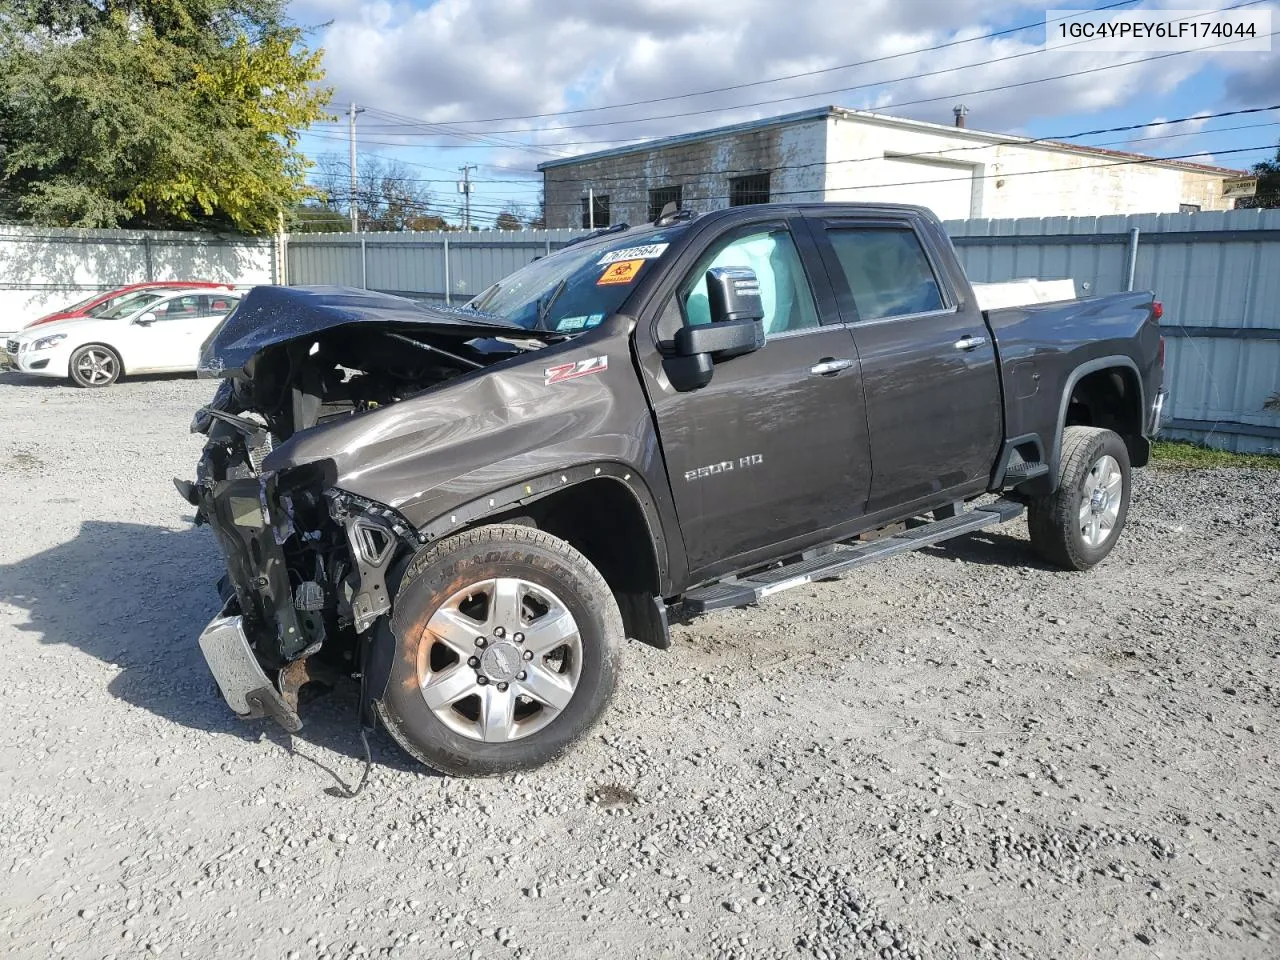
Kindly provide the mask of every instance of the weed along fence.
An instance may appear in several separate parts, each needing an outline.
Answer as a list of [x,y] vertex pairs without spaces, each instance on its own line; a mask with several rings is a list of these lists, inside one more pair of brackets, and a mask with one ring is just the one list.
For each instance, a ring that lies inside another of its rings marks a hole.
[[139,282],[171,280],[211,280],[245,286],[277,282],[282,272],[282,244],[276,237],[248,238],[241,236],[167,231],[83,230],[28,228],[0,224],[0,331],[10,331],[51,310],[88,298],[92,294]]

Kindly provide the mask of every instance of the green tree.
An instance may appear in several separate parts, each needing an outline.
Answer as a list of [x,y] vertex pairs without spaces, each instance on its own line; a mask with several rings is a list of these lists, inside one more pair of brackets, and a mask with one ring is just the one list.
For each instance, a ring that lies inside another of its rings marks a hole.
[[494,226],[496,229],[506,231],[516,231],[522,228],[521,219],[516,213],[509,209],[505,209],[495,217]]
[[306,50],[301,29],[284,24],[282,0],[0,0],[0,213],[39,224],[83,227],[228,228],[257,233],[274,228],[279,213],[291,209],[309,193],[304,177],[309,164],[297,149],[299,131],[323,116],[331,92],[319,86],[321,52]]
[[1280,208],[1280,146],[1277,146],[1276,158],[1255,164],[1252,171],[1258,180],[1255,196],[1237,200],[1236,208]]

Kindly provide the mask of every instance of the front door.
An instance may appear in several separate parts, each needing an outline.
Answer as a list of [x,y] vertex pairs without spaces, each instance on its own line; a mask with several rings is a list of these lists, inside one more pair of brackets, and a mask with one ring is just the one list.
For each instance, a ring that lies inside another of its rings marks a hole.
[[743,226],[712,241],[663,306],[657,326],[658,343],[669,341],[681,324],[710,323],[705,276],[711,266],[752,267],[760,283],[767,340],[761,350],[716,363],[710,385],[688,392],[675,391],[662,373],[660,357],[652,355],[645,364],[647,385],[656,418],[693,576],[731,569],[734,561],[766,559],[788,541],[802,541],[862,512],[869,483],[862,391],[854,344],[847,328],[840,326],[828,288],[811,283],[811,276],[822,267],[811,252],[808,264],[785,221]]
[[895,220],[823,220],[812,224],[845,317],[850,323],[861,361],[873,471],[868,513],[944,497],[960,499],[986,489],[1003,433],[1000,386],[994,345],[980,310],[972,303],[962,303],[938,268],[910,219]]
[[194,294],[172,296],[148,309],[156,318],[147,325],[135,328],[134,339],[138,348],[133,367],[135,371],[183,371],[196,369],[200,345],[235,302],[235,298],[224,295]]

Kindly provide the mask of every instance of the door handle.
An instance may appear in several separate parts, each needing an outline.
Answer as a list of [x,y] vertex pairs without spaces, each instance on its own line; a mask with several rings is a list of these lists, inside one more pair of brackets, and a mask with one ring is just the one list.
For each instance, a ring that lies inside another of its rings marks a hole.
[[810,374],[821,376],[833,376],[854,365],[854,360],[845,358],[825,358],[809,368]]
[[988,341],[984,336],[970,336],[966,335],[955,342],[954,347],[959,350],[971,351],[983,345]]

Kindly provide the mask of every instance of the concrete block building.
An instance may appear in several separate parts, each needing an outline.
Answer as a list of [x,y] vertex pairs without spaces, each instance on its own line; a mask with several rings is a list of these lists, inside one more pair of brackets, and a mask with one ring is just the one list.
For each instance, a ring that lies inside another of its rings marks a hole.
[[956,125],[925,122],[830,106],[541,163],[548,227],[601,227],[625,221],[634,224],[653,219],[668,201],[702,212],[734,205],[778,201],[889,201],[923,204],[945,219],[1035,217],[1228,210],[1235,206],[1228,183],[1246,175],[1240,171],[1179,160],[1166,160],[1113,150],[981,131],[964,126],[964,108],[956,107]]

